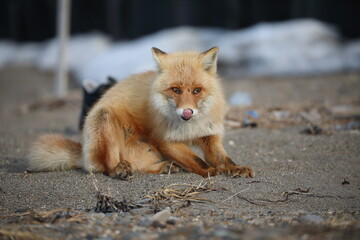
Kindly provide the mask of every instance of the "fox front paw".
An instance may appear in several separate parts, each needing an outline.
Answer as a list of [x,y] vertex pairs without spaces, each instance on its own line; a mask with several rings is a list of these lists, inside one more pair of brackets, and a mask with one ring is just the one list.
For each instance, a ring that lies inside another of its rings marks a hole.
[[255,175],[253,170],[251,169],[253,168],[247,167],[238,166],[234,166],[232,167],[226,171],[225,172],[229,175],[233,177],[238,177],[253,178]]
[[133,174],[131,164],[128,162],[124,160],[122,162],[121,160],[112,172],[111,172],[110,176],[115,178],[119,178],[122,180],[126,180],[131,179]]

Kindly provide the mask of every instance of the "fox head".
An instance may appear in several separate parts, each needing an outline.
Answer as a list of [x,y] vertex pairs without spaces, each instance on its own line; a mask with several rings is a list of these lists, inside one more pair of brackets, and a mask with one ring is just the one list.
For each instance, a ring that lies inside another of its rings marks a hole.
[[166,53],[156,48],[152,48],[153,56],[157,63],[158,69],[158,75],[154,82],[153,88],[152,103],[157,110],[170,121],[185,122],[206,116],[210,111],[214,103],[215,99],[218,86],[218,81],[216,71],[217,67],[218,47],[214,47],[202,53],[192,52],[184,52]]

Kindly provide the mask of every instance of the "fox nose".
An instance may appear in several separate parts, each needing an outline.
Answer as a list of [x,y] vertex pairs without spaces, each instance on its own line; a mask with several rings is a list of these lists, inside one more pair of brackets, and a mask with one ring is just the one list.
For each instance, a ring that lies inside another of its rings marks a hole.
[[192,118],[193,114],[193,110],[189,108],[183,110],[182,119],[186,121],[190,120]]

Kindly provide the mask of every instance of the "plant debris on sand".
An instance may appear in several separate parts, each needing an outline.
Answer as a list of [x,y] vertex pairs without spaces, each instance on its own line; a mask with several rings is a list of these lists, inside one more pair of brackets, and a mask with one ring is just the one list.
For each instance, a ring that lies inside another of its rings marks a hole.
[[97,193],[97,203],[95,208],[95,212],[109,213],[116,212],[128,212],[132,209],[139,208],[143,206],[141,205],[137,205],[127,201],[124,198],[123,201],[118,201],[109,195],[101,193]]
[[184,183],[180,184],[176,184],[176,183],[165,186],[160,189],[155,190],[150,192],[146,197],[150,199],[154,202],[165,201],[174,201],[178,200],[190,202],[207,202],[207,201],[211,202],[211,200],[199,196],[198,194],[220,190],[212,187],[213,182],[209,179],[200,182],[199,184],[186,184]]
[[[200,195],[224,189],[214,187],[215,182],[208,179],[195,184],[179,183],[174,183],[149,192],[145,197],[136,202],[124,200],[119,201],[107,194],[97,193],[97,202],[95,208],[85,211],[66,209],[59,209],[51,211],[39,211],[27,210],[23,212],[2,216],[0,228],[0,239],[100,239],[202,239],[206,238],[213,239],[277,239],[285,237],[289,239],[298,239],[303,237],[305,232],[310,232],[315,239],[355,239],[360,233],[359,213],[337,215],[330,212],[326,214],[306,214],[300,211],[291,213],[276,213],[269,211],[264,214],[256,215],[244,212],[240,215],[221,215],[218,210],[207,216],[180,217],[182,213],[177,213],[177,203],[183,203],[182,207],[189,207],[191,202],[195,205],[214,202]],[[263,206],[267,203],[277,203],[281,204],[290,201],[290,196],[301,195],[321,198],[330,196],[322,196],[310,193],[310,189],[305,189],[298,188],[294,190],[283,192],[283,199],[251,199],[241,195],[251,187],[249,187],[215,204],[221,204],[236,197],[252,204]],[[131,211],[142,208],[152,208],[153,212],[145,214],[132,213]],[[250,180],[249,184],[256,182]]]
[[97,192],[97,202],[94,211],[99,212],[105,213],[128,212],[133,209],[148,207],[149,208],[154,209],[154,212],[165,206],[173,206],[180,202],[182,207],[186,206],[190,206],[191,202],[213,202],[210,200],[199,196],[200,194],[219,190],[213,187],[213,183],[210,179],[206,179],[208,180],[201,181],[197,184],[178,183],[174,183],[155,190],[150,191],[143,199],[135,203],[124,199],[121,201],[116,200],[108,194],[101,193]]

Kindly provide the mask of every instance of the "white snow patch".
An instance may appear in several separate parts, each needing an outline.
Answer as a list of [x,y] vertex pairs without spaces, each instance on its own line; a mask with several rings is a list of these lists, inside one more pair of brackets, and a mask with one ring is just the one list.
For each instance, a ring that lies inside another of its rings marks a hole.
[[[88,33],[90,34],[77,35],[72,37],[69,42],[68,49],[68,63],[70,71],[75,71],[81,68],[85,65],[89,63],[92,59],[96,58],[110,47],[110,42],[109,38],[102,34],[98,33]],[[41,52],[37,60],[36,65],[40,70],[55,70],[57,65],[58,45],[58,41],[56,38],[45,43],[45,47]]]
[[[310,19],[302,19],[276,23],[263,23],[241,30],[233,31],[215,28],[180,27],[165,30],[131,41],[111,42],[107,36],[99,33],[92,33],[72,36],[69,42],[68,53],[69,68],[79,81],[86,79],[96,84],[106,83],[109,75],[119,80],[135,73],[155,69],[155,64],[151,54],[151,48],[156,47],[167,52],[183,50],[194,50],[203,51],[215,46],[220,47],[219,58],[219,64],[223,74],[236,76],[245,75],[287,75],[329,73],[346,70],[360,71],[360,40],[344,43],[336,30],[332,27],[319,21]],[[42,70],[48,70],[55,71],[57,60],[57,40],[53,39],[42,43],[32,43],[18,44],[5,40],[0,40],[0,69],[11,64],[35,66]]]

